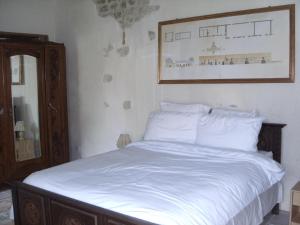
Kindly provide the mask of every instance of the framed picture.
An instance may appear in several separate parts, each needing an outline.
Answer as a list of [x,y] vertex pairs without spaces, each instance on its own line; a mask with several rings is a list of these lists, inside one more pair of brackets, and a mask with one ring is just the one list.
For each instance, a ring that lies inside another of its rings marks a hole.
[[295,74],[295,5],[289,5],[277,6],[224,13],[160,22],[158,26],[159,31],[158,50],[158,82],[162,84],[201,83],[269,83],[294,82]]
[[11,62],[12,85],[24,85],[24,56],[22,55],[15,55],[10,58]]

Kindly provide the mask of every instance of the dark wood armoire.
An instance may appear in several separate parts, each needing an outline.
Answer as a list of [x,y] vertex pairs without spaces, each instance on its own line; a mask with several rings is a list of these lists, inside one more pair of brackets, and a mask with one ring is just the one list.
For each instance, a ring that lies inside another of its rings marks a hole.
[[12,33],[0,32],[0,185],[13,180],[21,180],[33,172],[46,168],[67,162],[69,160],[68,143],[68,128],[66,86],[65,48],[63,44],[49,42],[47,35],[20,34]]

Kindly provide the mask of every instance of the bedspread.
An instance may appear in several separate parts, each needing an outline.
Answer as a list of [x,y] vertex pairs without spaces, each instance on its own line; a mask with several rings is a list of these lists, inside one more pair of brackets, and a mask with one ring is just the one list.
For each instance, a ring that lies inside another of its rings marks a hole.
[[[233,218],[263,192],[282,179],[284,171],[278,163],[258,153],[251,153],[234,150],[212,148],[188,144],[171,143],[167,142],[144,141],[131,144],[126,148],[75,161],[34,173],[25,179],[25,183],[56,193],[124,214],[159,224],[170,225],[222,225],[231,224]],[[256,215],[260,221],[263,215]]]

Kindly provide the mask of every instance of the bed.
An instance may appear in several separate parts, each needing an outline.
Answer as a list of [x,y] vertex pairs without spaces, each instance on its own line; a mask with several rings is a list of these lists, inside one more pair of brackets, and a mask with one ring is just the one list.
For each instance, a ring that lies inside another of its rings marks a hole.
[[[270,211],[278,213],[278,204],[280,200],[282,171],[275,166],[273,161],[264,156],[248,153],[242,153],[233,151],[228,154],[219,149],[205,148],[187,144],[153,142],[149,141],[136,143],[123,150],[116,151],[87,159],[77,161],[35,173],[22,182],[13,183],[13,197],[16,224],[29,225],[141,225],[167,224],[192,225],[196,224],[227,225],[239,224],[248,225],[257,225],[261,223],[264,216]],[[258,149],[268,152],[272,152],[274,160],[280,163],[281,159],[281,130],[286,125],[278,124],[264,123],[260,132],[259,138]],[[202,173],[195,172],[195,167],[200,161],[202,165]],[[263,177],[268,177],[266,184],[262,183]],[[98,162],[102,164],[99,169],[95,169]],[[215,174],[216,167],[222,173]],[[212,178],[217,176],[218,184]],[[241,178],[236,180],[231,174]],[[263,168],[264,172],[260,172]]]

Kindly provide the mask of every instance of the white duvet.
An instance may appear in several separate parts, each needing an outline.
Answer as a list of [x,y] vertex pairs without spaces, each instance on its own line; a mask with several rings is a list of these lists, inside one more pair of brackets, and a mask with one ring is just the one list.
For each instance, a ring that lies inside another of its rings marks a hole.
[[[280,165],[267,157],[257,153],[249,153],[240,151],[216,149],[187,144],[147,141],[149,142],[139,142],[132,144],[125,149],[111,152],[72,162],[35,173],[26,178],[24,182],[56,193],[154,223],[166,225],[224,225],[228,224],[243,225],[249,224],[236,224],[233,219],[237,214],[251,203],[260,194],[282,179],[284,172]],[[248,222],[251,225],[261,221],[263,215],[254,215],[260,217]]]

